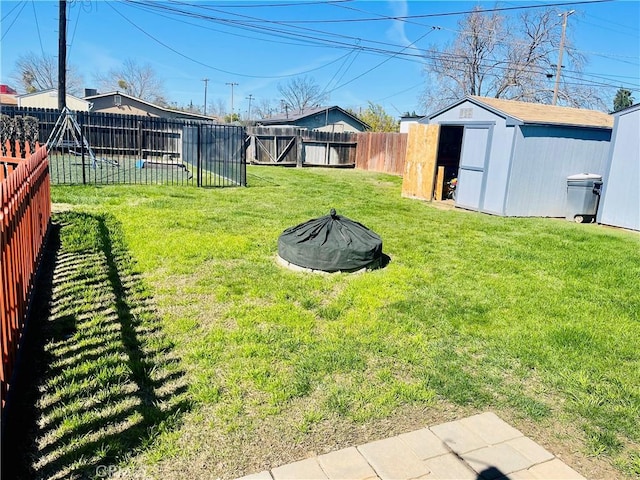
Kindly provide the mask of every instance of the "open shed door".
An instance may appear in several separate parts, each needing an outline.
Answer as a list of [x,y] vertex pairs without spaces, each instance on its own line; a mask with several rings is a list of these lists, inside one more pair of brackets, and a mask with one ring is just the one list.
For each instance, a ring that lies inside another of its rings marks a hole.
[[488,155],[489,139],[491,126],[485,125],[480,126],[470,125],[466,125],[464,131],[459,170],[458,184],[456,190],[456,206],[476,210],[481,209],[484,192],[486,162]]
[[416,198],[431,201],[433,196],[433,192],[438,146],[440,126],[436,124],[412,124],[409,129],[402,187],[402,197]]

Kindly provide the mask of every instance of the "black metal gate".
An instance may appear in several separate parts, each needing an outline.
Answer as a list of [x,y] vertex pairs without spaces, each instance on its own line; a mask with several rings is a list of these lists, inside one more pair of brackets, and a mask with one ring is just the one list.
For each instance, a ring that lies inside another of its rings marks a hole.
[[[62,119],[59,110],[3,107],[2,113],[11,116],[31,116],[38,119],[40,144],[45,144],[51,137],[54,141],[49,144],[49,158],[52,184],[150,184],[195,185],[202,187],[246,186],[246,172],[245,133],[244,128],[237,126],[219,125],[212,122],[89,112],[70,112]],[[58,135],[57,129],[62,129],[62,134]]]

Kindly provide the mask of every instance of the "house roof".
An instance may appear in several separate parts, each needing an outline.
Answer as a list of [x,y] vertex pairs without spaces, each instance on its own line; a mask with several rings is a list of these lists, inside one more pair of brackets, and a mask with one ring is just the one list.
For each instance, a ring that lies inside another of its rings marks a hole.
[[370,129],[370,126],[352,114],[338,106],[324,106],[306,109],[302,112],[291,111],[287,114],[281,114],[265,119],[258,121],[264,125],[294,123],[301,119],[313,116],[319,113],[336,110],[351,118],[356,122],[362,125],[366,129]]
[[209,116],[167,108],[159,106],[145,100],[117,91],[111,91],[113,92],[102,93],[85,97],[83,98],[88,101],[89,101],[101,98],[111,97],[117,95],[128,98],[156,109],[185,117],[204,120],[217,120],[216,117]]
[[610,115],[599,111],[541,104],[476,96],[470,96],[465,99],[499,113],[505,114],[525,124],[549,124],[575,126],[581,126],[601,128],[612,128],[614,118]]
[[[18,98],[24,98],[34,96],[40,96],[44,94],[52,94],[58,95],[58,89],[54,88],[49,89],[41,90],[35,92],[22,94],[15,97]],[[70,97],[81,102],[90,103],[83,99],[78,97],[72,94],[67,92],[66,95],[67,98]]]
[[638,104],[635,104],[612,113],[613,116],[618,116],[627,114],[636,111],[640,109],[640,103],[636,103]]
[[0,104],[5,105],[13,105],[17,106],[18,102],[16,96],[13,94],[0,94]]

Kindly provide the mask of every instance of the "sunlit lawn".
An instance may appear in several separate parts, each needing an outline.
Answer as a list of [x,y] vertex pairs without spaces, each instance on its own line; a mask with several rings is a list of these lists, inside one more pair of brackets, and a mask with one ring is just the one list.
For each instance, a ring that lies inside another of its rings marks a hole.
[[[561,220],[504,218],[438,207],[400,197],[401,178],[350,170],[248,168],[248,188],[210,189],[144,186],[54,187],[54,202],[71,204],[74,213],[59,216],[63,249],[72,228],[108,232],[112,243],[128,250],[150,298],[161,341],[146,338],[145,317],[136,318],[124,288],[117,321],[132,319],[138,335],[111,350],[111,365],[120,372],[122,388],[140,389],[147,379],[181,371],[183,389],[174,386],[176,400],[157,400],[155,411],[135,410],[144,426],[144,442],[107,448],[91,462],[118,465],[161,478],[181,472],[189,478],[238,476],[299,459],[308,451],[321,451],[329,445],[348,446],[376,435],[366,429],[399,419],[399,412],[413,412],[416,421],[428,421],[432,412],[492,410],[547,446],[565,445],[578,457],[612,464],[620,475],[640,475],[640,236],[596,225],[579,225]],[[328,213],[331,208],[368,226],[382,237],[384,251],[392,260],[386,268],[357,275],[323,275],[296,273],[279,267],[274,260],[278,235],[287,227]],[[100,235],[79,234],[89,243],[84,248],[110,255]],[[81,388],[70,399],[44,398],[41,402],[85,402]],[[115,385],[105,369],[93,383]],[[143,355],[148,342],[160,345],[146,361]],[[107,259],[102,270],[113,273],[116,263]],[[107,362],[107,358],[88,358],[86,362]],[[71,335],[89,335],[79,327]],[[118,279],[108,287],[118,292]],[[144,395],[133,403],[145,405]],[[174,362],[167,368],[165,353]],[[150,369],[135,373],[136,365]],[[74,440],[74,425],[67,439]]]

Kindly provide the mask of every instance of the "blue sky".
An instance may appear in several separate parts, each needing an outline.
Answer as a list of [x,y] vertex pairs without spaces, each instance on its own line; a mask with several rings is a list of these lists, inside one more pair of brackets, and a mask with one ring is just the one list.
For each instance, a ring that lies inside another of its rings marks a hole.
[[[584,54],[589,62],[584,68],[585,81],[605,85],[630,88],[636,101],[640,99],[640,4],[637,0],[582,3],[517,1],[513,2],[389,1],[265,0],[182,0],[155,4],[185,10],[184,4],[191,4],[188,10],[210,18],[205,19],[142,5],[148,1],[69,0],[67,40],[68,44],[68,63],[78,68],[88,88],[95,87],[94,74],[118,67],[125,58],[150,64],[164,82],[167,99],[184,106],[190,102],[201,105],[204,100],[204,78],[208,78],[207,103],[222,101],[230,111],[232,82],[235,111],[246,116],[250,94],[254,105],[264,99],[279,100],[277,86],[296,76],[308,75],[331,95],[328,103],[346,108],[365,109],[369,101],[382,105],[388,113],[395,115],[415,110],[422,114],[419,98],[426,86],[420,50],[444,45],[458,34],[459,12],[469,11],[479,4],[484,9],[553,4],[560,11],[576,10],[568,19],[568,35],[572,47]],[[28,51],[57,55],[58,33],[58,1],[1,1],[0,5],[2,41],[0,83],[13,84],[10,77],[18,57]],[[504,15],[516,15],[520,10],[505,10]],[[412,16],[406,21],[384,18]],[[292,33],[283,36],[283,29]]]

